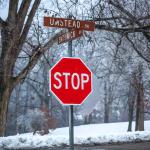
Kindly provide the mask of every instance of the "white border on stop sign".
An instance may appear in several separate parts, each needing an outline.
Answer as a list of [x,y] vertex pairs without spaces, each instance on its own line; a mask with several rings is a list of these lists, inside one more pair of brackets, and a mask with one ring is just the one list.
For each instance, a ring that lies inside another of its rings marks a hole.
[[[53,66],[49,71],[49,92],[51,92],[56,98],[59,102],[61,104],[66,106],[73,105],[78,105],[78,106],[83,104],[91,93],[92,93],[93,89],[93,74],[91,70],[89,68],[84,62],[81,58],[77,57],[63,57],[59,59],[55,65],[53,65]],[[65,58],[73,59],[77,59],[81,60],[81,61],[90,72],[91,74],[91,91],[89,93],[84,99],[81,104],[64,104],[57,96],[51,89],[51,80],[50,76],[51,74],[51,70],[63,59]]]

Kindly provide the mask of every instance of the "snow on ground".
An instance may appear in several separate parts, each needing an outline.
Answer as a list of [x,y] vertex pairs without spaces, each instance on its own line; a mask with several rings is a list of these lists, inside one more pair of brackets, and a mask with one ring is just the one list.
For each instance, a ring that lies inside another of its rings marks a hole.
[[[75,144],[91,144],[89,145],[95,144],[114,143],[123,142],[144,141],[149,141],[150,139],[150,121],[145,121],[145,131],[139,132],[126,132],[128,126],[127,122],[118,123],[100,124],[84,125],[80,126],[76,126],[74,131],[75,137]],[[40,135],[34,135],[31,133],[16,135],[17,136],[0,137],[0,148],[10,148],[37,147],[41,147],[46,146],[51,147],[55,146],[68,145],[69,143],[69,131],[68,127],[64,128],[60,128],[53,131],[50,134],[42,136]],[[134,124],[133,122],[133,126],[134,128]]]

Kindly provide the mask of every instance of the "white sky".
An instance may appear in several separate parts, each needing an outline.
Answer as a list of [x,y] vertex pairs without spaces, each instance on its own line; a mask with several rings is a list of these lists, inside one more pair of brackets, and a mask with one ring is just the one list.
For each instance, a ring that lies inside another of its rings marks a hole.
[[0,4],[0,16],[3,20],[7,20],[6,19],[8,15],[8,9],[9,5],[8,4],[8,0],[5,0],[1,6]]

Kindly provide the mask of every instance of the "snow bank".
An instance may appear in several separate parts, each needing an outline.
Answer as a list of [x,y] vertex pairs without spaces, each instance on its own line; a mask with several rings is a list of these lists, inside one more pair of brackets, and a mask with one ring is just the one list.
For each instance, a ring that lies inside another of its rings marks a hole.
[[[75,144],[85,144],[85,145],[89,144],[91,145],[95,144],[114,143],[123,142],[144,141],[149,141],[150,139],[150,121],[145,121],[145,131],[139,132],[126,132],[128,124],[127,122],[121,123],[98,124],[90,125],[76,126],[75,129]],[[68,145],[69,143],[69,136],[68,128],[60,128],[55,130],[51,133],[47,135],[42,136],[38,135],[33,135],[32,133],[22,134],[14,136],[2,137],[0,139],[0,148],[18,148],[29,147],[27,148],[34,147],[52,147],[57,146]]]

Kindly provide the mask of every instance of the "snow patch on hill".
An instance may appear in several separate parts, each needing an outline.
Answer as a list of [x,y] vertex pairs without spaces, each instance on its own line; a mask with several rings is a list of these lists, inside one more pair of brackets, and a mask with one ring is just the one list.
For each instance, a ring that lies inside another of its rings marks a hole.
[[[150,139],[150,121],[145,121],[145,131],[139,132],[140,131],[136,132],[135,131],[131,132],[126,132],[128,124],[127,122],[119,123],[98,124],[87,125],[77,126],[75,128],[75,144],[89,144],[91,145],[96,144],[113,143],[124,142],[145,141],[149,141]],[[26,147],[30,148],[37,147],[42,147],[46,146],[49,147],[67,145],[69,144],[69,131],[68,127],[64,128],[60,128],[55,130],[48,134],[43,136],[39,135],[33,135],[32,133],[22,134],[14,136],[2,137],[0,139],[0,147],[3,148],[21,148]],[[134,123],[133,126],[134,128]]]

